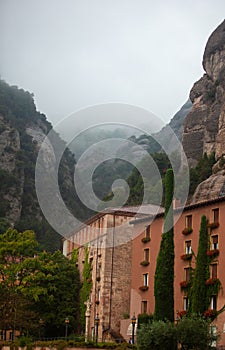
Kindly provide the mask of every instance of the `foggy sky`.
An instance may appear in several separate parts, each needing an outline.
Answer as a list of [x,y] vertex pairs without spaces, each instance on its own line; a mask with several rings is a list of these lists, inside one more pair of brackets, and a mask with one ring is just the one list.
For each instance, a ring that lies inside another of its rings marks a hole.
[[212,31],[223,21],[225,13],[225,1],[221,0],[173,1],[161,0],[155,1],[145,0],[0,0],[0,76],[9,83],[21,87],[34,93],[37,106],[40,111],[46,114],[49,120],[54,123],[81,108],[95,104],[111,102],[126,103],[144,107],[166,121],[170,119],[187,99],[193,83],[203,75],[202,58],[207,40]]

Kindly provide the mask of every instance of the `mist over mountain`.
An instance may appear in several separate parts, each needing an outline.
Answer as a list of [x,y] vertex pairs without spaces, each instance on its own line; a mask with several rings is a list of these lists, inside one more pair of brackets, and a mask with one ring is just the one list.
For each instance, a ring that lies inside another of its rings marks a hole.
[[[1,80],[0,83],[0,199],[0,232],[2,232],[9,226],[14,226],[20,230],[33,229],[36,233],[42,249],[53,251],[61,246],[61,238],[47,222],[39,206],[35,189],[35,169],[36,161],[40,145],[49,131],[52,127],[46,118],[44,114],[37,112],[34,102],[32,94],[14,86],[10,86],[5,82]],[[58,177],[61,194],[72,213],[76,214],[79,218],[83,219],[88,217],[91,213],[80,202],[74,190],[73,177],[75,162],[73,154],[67,149],[66,150],[60,164]],[[55,136],[59,145],[64,143],[56,133]]]

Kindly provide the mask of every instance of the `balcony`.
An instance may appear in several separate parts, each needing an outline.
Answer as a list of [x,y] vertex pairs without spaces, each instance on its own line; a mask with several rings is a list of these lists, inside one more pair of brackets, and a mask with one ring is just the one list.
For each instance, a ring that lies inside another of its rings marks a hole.
[[212,229],[211,230],[219,227],[219,222],[210,222],[212,223],[208,223],[207,227],[208,225],[208,228]]
[[192,258],[192,253],[187,253],[189,254],[184,254],[180,256],[181,259],[185,261],[193,259]]
[[150,237],[144,237],[143,239],[142,237],[142,241],[141,239],[142,243],[144,243],[150,242],[150,239],[151,241]]
[[181,281],[180,284],[181,289],[185,289],[189,287],[190,285],[190,281],[184,280],[185,281]]
[[193,231],[194,230],[190,227],[185,227],[182,232],[183,235],[188,235],[192,233]]
[[208,254],[206,255],[213,258],[219,255],[219,249],[211,249],[213,250],[208,250],[206,254]]
[[150,288],[147,286],[141,286],[140,285],[139,290],[144,291],[146,291]]
[[181,318],[187,315],[187,311],[186,310],[182,310],[177,313],[177,314],[179,318]]
[[206,280],[205,283],[207,285],[218,285],[219,284],[220,286],[220,280],[217,278],[210,278]]
[[145,260],[141,262],[140,261],[140,265],[145,266],[147,266],[151,263],[149,261]]
[[204,312],[204,316],[208,318],[215,318],[217,314],[217,311],[212,309],[209,309]]

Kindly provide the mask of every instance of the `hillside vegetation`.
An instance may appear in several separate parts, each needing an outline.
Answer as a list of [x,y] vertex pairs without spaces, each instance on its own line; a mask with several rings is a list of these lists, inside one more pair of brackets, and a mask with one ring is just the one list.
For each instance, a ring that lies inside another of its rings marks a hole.
[[[28,92],[14,86],[10,86],[5,82],[1,80],[0,83],[0,199],[0,232],[4,232],[6,228],[12,225],[21,231],[28,229],[34,230],[40,243],[40,249],[45,249],[49,251],[53,251],[61,247],[61,238],[48,223],[41,212],[37,198],[35,188],[35,168],[36,160],[39,149],[38,143],[33,137],[28,134],[28,129],[36,131],[44,135],[48,133],[52,126],[46,119],[45,115],[37,111],[34,102],[33,95]],[[88,217],[90,213],[86,207],[82,206],[75,192],[73,184],[73,177],[75,162],[74,156],[67,148],[60,164],[58,179],[61,194],[66,204],[69,208],[80,220]],[[63,143],[59,136],[56,135],[58,142]]]

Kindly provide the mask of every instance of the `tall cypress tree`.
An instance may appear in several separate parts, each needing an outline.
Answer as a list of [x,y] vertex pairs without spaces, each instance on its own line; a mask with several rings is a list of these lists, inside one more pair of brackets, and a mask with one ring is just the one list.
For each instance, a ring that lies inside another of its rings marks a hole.
[[157,262],[155,274],[154,288],[155,302],[155,307],[154,318],[157,320],[168,320],[172,322],[174,321],[174,240],[173,217],[173,206],[172,204],[174,188],[174,180],[173,173],[172,169],[168,169],[165,178],[165,212],[164,231],[161,242],[160,249],[157,259]]
[[209,266],[207,254],[208,244],[208,239],[207,220],[204,214],[201,219],[200,233],[199,237],[198,252],[196,262],[196,266],[193,280],[193,284],[190,297],[190,312],[194,314],[198,314],[203,315],[204,311],[207,310],[209,304],[207,294],[207,287],[205,282],[209,276]]

